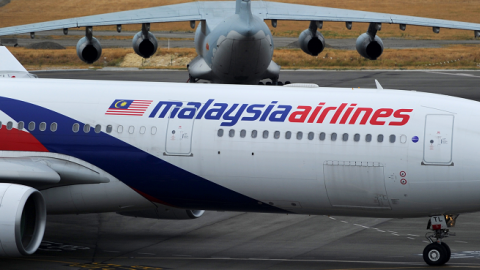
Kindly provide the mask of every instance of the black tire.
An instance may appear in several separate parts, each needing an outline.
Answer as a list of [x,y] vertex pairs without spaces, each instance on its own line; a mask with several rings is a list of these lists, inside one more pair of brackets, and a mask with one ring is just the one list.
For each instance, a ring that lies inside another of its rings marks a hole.
[[451,251],[449,247],[446,243],[442,242],[441,245],[443,246],[447,253],[447,257],[445,261],[446,264],[450,259],[451,255]]
[[440,244],[436,243],[432,243],[428,245],[424,248],[423,254],[423,258],[426,263],[431,266],[441,266],[445,264],[447,260],[447,252],[444,247]]

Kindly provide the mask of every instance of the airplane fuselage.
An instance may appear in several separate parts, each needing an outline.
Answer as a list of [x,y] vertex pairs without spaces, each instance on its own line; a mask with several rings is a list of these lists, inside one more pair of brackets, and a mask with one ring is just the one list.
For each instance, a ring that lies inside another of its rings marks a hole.
[[208,29],[206,33],[202,30],[202,23],[197,27],[195,39],[197,53],[201,56],[212,69],[213,77],[213,82],[226,83],[232,83],[255,84],[259,81],[265,78],[265,74],[272,59],[274,47],[272,35],[268,27],[261,19],[256,16],[252,15],[248,21],[243,20],[239,15],[235,14],[216,25],[211,26],[207,24]]
[[[50,213],[120,211],[119,206],[129,205],[128,200],[138,194],[157,204],[189,209],[383,217],[415,217],[480,211],[480,170],[477,162],[480,108],[479,102],[439,95],[394,90],[352,89],[232,86],[218,85],[200,85],[157,83],[51,80],[6,80],[2,81],[0,145],[2,157],[39,156],[73,161],[101,172],[111,183],[57,187],[43,191]],[[148,103],[143,111],[119,113],[115,105],[134,101]],[[127,185],[132,192],[117,194],[111,190]],[[55,131],[49,129],[52,122],[57,124]],[[20,132],[17,128],[20,121],[24,127]],[[40,130],[41,123],[45,123],[46,129]],[[31,131],[29,123],[36,123]]]
[[213,18],[200,22],[195,33],[195,45],[198,56],[189,65],[189,72],[192,79],[205,79],[219,83],[252,84],[256,84],[263,79],[269,78],[275,81],[279,76],[280,67],[272,61],[274,48],[273,37],[270,30],[264,21],[259,17],[252,14],[251,9],[251,2],[247,2],[237,3],[237,13],[225,18]]

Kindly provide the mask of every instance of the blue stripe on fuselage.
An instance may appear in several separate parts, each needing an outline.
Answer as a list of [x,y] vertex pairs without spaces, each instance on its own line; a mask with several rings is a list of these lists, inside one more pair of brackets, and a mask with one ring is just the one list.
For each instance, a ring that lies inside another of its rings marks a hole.
[[[51,152],[72,156],[85,161],[98,167],[109,173],[129,186],[151,196],[174,206],[188,209],[192,209],[286,213],[287,211],[265,204],[260,204],[256,200],[226,188],[180,168],[103,132],[95,133],[93,129],[87,134],[82,131],[84,125],[80,122],[61,114],[39,106],[25,102],[4,97],[0,97],[0,109],[18,122],[24,121],[26,127],[31,120],[37,124],[35,130],[29,132]],[[56,132],[50,132],[50,125],[53,121],[59,124]],[[40,131],[38,125],[42,122],[47,122],[47,131]],[[72,131],[72,126],[76,123],[80,123],[80,130],[77,134]]]

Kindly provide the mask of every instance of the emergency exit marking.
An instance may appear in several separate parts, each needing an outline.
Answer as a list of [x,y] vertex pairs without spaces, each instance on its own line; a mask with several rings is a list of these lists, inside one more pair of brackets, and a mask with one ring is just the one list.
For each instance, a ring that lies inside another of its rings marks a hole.
[[405,179],[401,179],[400,182],[402,185],[406,185],[407,184],[407,180]]
[[401,177],[405,177],[406,176],[406,172],[405,171],[401,171],[400,174]]

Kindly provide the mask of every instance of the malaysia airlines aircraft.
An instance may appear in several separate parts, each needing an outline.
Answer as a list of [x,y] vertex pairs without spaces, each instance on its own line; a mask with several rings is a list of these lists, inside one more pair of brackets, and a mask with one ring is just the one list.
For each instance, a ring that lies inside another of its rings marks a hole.
[[102,50],[101,44],[93,35],[93,26],[116,25],[118,33],[122,28],[122,24],[142,24],[142,29],[133,37],[132,44],[134,50],[140,57],[149,58],[157,51],[158,43],[154,35],[150,32],[150,23],[177,22],[189,22],[191,27],[195,29],[196,21],[200,22],[196,30],[194,43],[198,56],[188,64],[189,79],[191,83],[202,79],[220,83],[256,84],[263,79],[271,79],[273,84],[278,84],[280,68],[272,59],[274,47],[273,38],[265,20],[270,20],[274,28],[279,20],[304,21],[309,23],[308,28],[299,35],[299,45],[304,52],[313,56],[319,55],[325,49],[325,39],[319,31],[323,26],[323,22],[345,22],[347,28],[351,30],[353,22],[370,23],[366,33],[359,36],[356,42],[356,49],[361,56],[374,61],[382,55],[384,48],[382,40],[377,34],[383,24],[399,24],[400,30],[405,31],[407,25],[432,27],[434,33],[439,33],[440,28],[447,28],[467,30],[473,30],[475,38],[480,37],[480,24],[369,12],[263,1],[237,0],[231,1],[202,1],[104,14],[17,26],[0,28],[0,36],[27,33],[34,39],[36,32],[49,30],[62,29],[64,34],[68,34],[68,28],[85,27],[86,35],[77,42],[77,53],[82,62],[93,63],[100,58]]
[[479,136],[480,103],[460,98],[410,91],[371,89],[316,88],[309,84],[272,87],[229,85],[2,78],[0,84],[0,256],[15,256],[33,254],[41,243],[46,223],[46,214],[117,212],[123,215],[163,219],[187,219],[200,217],[205,210],[238,211],[289,214],[332,215],[401,218],[425,217],[432,232],[428,238],[431,243],[424,249],[424,260],[430,265],[443,265],[450,259],[450,249],[444,241],[460,213],[480,211],[480,171],[476,157],[480,151]]

